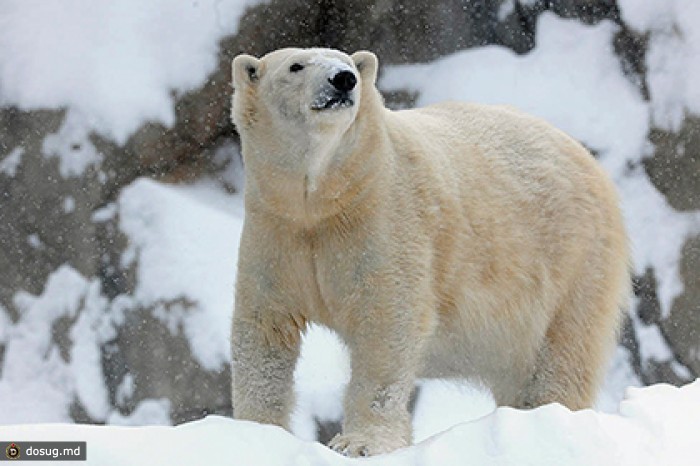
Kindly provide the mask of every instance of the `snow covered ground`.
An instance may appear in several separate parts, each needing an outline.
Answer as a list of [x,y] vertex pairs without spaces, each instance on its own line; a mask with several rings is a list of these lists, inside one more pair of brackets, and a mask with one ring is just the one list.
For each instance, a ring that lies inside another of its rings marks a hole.
[[39,425],[2,427],[2,439],[22,445],[22,441],[85,441],[87,445],[87,461],[74,464],[109,465],[255,465],[281,465],[312,466],[361,464],[391,466],[450,465],[577,466],[610,465],[621,466],[696,465],[697,428],[700,424],[700,380],[679,389],[666,385],[629,390],[626,399],[622,401],[617,414],[604,414],[589,410],[572,412],[559,405],[549,405],[530,411],[502,408],[473,421],[457,425],[444,432],[426,439],[414,446],[386,455],[365,459],[348,459],[315,442],[301,440],[280,428],[214,416],[175,427],[129,427],[43,424]]

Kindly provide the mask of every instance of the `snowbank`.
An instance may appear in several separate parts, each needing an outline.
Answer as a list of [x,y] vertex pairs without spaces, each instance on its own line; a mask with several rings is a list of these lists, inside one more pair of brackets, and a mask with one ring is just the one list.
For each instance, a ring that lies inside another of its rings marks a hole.
[[649,48],[646,59],[647,79],[651,101],[653,122],[660,127],[677,130],[687,113],[700,114],[700,69],[700,28],[697,23],[700,16],[700,3],[695,0],[649,0],[642,2],[635,0],[618,0],[622,18],[629,25],[641,33],[649,33]]
[[518,465],[559,466],[596,465],[637,466],[666,464],[677,466],[696,464],[697,431],[700,424],[700,380],[679,389],[666,385],[629,390],[619,407],[619,414],[603,414],[588,410],[572,412],[559,405],[549,405],[530,411],[501,408],[475,421],[458,425],[417,445],[384,456],[358,460],[345,458],[314,442],[300,440],[280,428],[214,416],[175,427],[143,427],[137,428],[47,424],[2,427],[2,438],[22,445],[22,441],[87,441],[87,464],[104,466],[115,465],[190,465],[201,464],[296,465],[300,466],[353,464],[400,465]]
[[[106,301],[100,294],[99,281],[86,279],[70,266],[63,266],[50,275],[43,293],[37,297],[21,291],[15,297],[15,304],[21,313],[19,321],[13,325],[0,321],[0,342],[3,332],[6,345],[0,382],[0,423],[60,422],[69,420],[69,408],[74,396],[81,400],[90,414],[99,419],[104,417],[108,408],[107,396],[99,353],[99,343],[110,336],[112,331],[109,318],[104,313]],[[69,355],[62,355],[57,347],[53,344],[52,337],[56,321],[77,319],[68,336],[74,343]],[[1,434],[6,428],[0,428]]]
[[206,369],[218,369],[230,361],[228,338],[232,311],[238,246],[243,220],[243,204],[241,195],[231,196],[212,183],[205,181],[195,185],[176,187],[141,178],[123,190],[118,201],[120,228],[129,238],[129,246],[123,257],[125,266],[137,263],[137,284],[133,299],[145,308],[185,298],[196,306],[193,311],[171,309],[156,311],[156,316],[165,322],[174,334],[181,325],[190,342],[193,353]]
[[121,142],[146,121],[156,121],[168,125],[174,124],[173,93],[182,93],[201,86],[217,64],[218,39],[235,32],[240,17],[253,0],[207,0],[189,1],[153,0],[146,2],[135,0],[106,1],[78,0],[51,2],[40,0],[0,0],[0,105],[17,105],[23,109],[68,107],[83,118],[87,125]]

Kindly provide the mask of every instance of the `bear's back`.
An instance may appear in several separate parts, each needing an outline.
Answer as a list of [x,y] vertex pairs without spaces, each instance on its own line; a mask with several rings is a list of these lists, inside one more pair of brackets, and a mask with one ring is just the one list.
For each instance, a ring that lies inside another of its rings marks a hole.
[[399,158],[408,153],[425,158],[424,163],[442,174],[448,184],[455,177],[454,183],[464,186],[480,186],[488,184],[496,188],[495,196],[500,192],[540,197],[548,192],[557,197],[568,194],[578,196],[584,191],[605,191],[604,198],[614,191],[612,184],[590,153],[579,143],[562,131],[542,119],[522,112],[510,106],[446,102],[425,107],[394,112],[389,110],[386,120],[391,138]]

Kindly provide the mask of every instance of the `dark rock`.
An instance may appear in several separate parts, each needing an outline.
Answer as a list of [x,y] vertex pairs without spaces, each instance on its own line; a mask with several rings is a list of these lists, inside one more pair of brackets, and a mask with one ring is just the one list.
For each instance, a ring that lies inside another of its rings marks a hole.
[[644,160],[644,166],[650,179],[657,189],[664,195],[671,206],[680,211],[700,210],[700,120],[699,116],[687,115],[678,133],[659,129],[652,129],[649,138],[655,147],[653,156]]
[[679,375],[679,371],[675,367],[674,361],[665,361],[661,362],[653,360],[648,360],[644,368],[642,380],[645,385],[652,385],[658,383],[665,383],[680,387],[694,380],[694,378]]
[[619,9],[615,0],[542,0],[533,3],[535,7],[548,9],[565,18],[574,18],[588,24],[594,24],[602,20],[607,19],[617,22],[621,19]]
[[658,324],[661,316],[660,305],[656,292],[657,288],[657,284],[653,269],[647,268],[644,275],[633,278],[633,285],[634,293],[639,300],[636,311],[639,318],[646,325]]
[[[88,277],[95,275],[96,270],[94,266],[98,251],[95,235],[90,219],[92,207],[100,202],[100,185],[92,168],[84,178],[64,178],[60,172],[58,159],[44,156],[42,146],[45,137],[58,130],[64,118],[64,113],[60,111],[40,111],[24,112],[14,108],[0,109],[0,154],[4,155],[17,148],[24,151],[13,177],[0,172],[0,271],[0,304],[16,319],[12,298],[18,290],[24,290],[36,295],[41,291],[49,274],[62,264],[68,263]],[[66,212],[64,205],[66,198],[72,199],[75,207],[71,212]]]
[[646,81],[646,53],[648,49],[648,43],[649,37],[648,33],[642,34],[635,31],[629,28],[625,25],[621,23],[621,28],[616,34],[613,41],[614,50],[620,61],[624,73],[635,85],[639,90],[644,100],[650,100],[648,85]]
[[[182,334],[182,328],[174,333],[148,309],[127,311],[125,324],[119,328],[116,338],[111,342],[102,364],[106,372],[116,373],[120,375],[107,381],[113,404],[124,414],[132,412],[140,400],[156,398],[168,398],[171,403],[171,418],[175,424],[200,418],[211,413],[231,416],[230,383],[230,369],[228,364],[219,371],[209,371],[202,367],[192,354],[187,337]],[[133,379],[133,394],[121,402],[116,395],[117,389],[128,373]],[[191,306],[192,303],[183,302],[161,303],[167,313],[170,306]]]
[[318,442],[324,445],[328,445],[331,440],[338,434],[342,431],[342,420],[322,421],[316,419],[316,438]]
[[682,250],[682,257],[680,267],[680,273],[684,287],[683,293],[674,300],[669,317],[661,322],[663,333],[670,342],[677,357],[691,372],[692,379],[700,376],[700,235],[687,240]]
[[643,380],[643,371],[639,345],[640,344],[636,334],[635,328],[629,315],[625,315],[623,318],[619,339],[619,344],[629,351],[630,359],[630,364],[635,374],[640,377],[640,380]]
[[76,423],[80,423],[98,425],[104,425],[104,421],[97,419],[92,418],[87,411],[87,410],[78,399],[75,399],[69,408],[69,412],[71,417]]
[[[626,317],[623,322],[620,340],[620,344],[629,351],[631,367],[641,382],[646,385],[658,383],[669,383],[678,386],[688,383],[691,379],[678,374],[679,362],[674,359],[664,361],[648,360],[642,361],[640,347],[644,343],[640,342],[635,328],[630,318]],[[639,325],[647,325],[643,323]]]
[[411,108],[415,107],[419,95],[418,93],[404,90],[397,90],[383,93],[385,105],[393,110],[398,110]]
[[[649,360],[642,361],[640,347],[645,343],[640,341],[631,319],[625,318],[621,335],[621,344],[628,349],[632,357],[631,363],[633,369],[642,382],[647,385],[663,382],[679,386],[689,382],[696,376],[697,371],[692,362],[698,365],[698,346],[700,330],[700,318],[693,318],[693,314],[697,312],[697,307],[700,303],[700,288],[686,285],[686,289],[674,302],[671,315],[663,320],[657,293],[657,283],[653,269],[646,268],[644,275],[633,278],[634,292],[638,302],[635,311],[640,326],[656,326],[671,354],[671,359],[663,361]],[[682,268],[681,272],[685,283],[686,277],[698,281],[697,273],[700,268],[700,254],[697,249],[700,245],[700,236],[694,246],[690,240],[683,250]],[[673,314],[673,309],[678,309],[676,315]]]

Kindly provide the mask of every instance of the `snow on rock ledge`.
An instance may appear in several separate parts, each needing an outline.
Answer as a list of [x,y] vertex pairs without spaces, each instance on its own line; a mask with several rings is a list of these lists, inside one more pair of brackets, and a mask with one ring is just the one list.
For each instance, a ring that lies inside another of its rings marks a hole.
[[78,440],[87,441],[87,462],[82,464],[105,465],[148,465],[157,464],[180,465],[206,464],[305,465],[367,464],[396,465],[462,465],[466,463],[484,465],[600,465],[605,464],[642,466],[663,464],[684,465],[696,464],[696,438],[700,421],[700,379],[681,388],[664,385],[629,390],[616,415],[599,413],[591,410],[572,412],[559,405],[549,405],[530,411],[502,408],[476,421],[461,424],[414,446],[384,456],[358,460],[345,458],[314,442],[301,441],[280,428],[213,416],[176,427],[112,427],[56,424],[8,426],[2,428],[3,439],[14,441],[55,441]]

